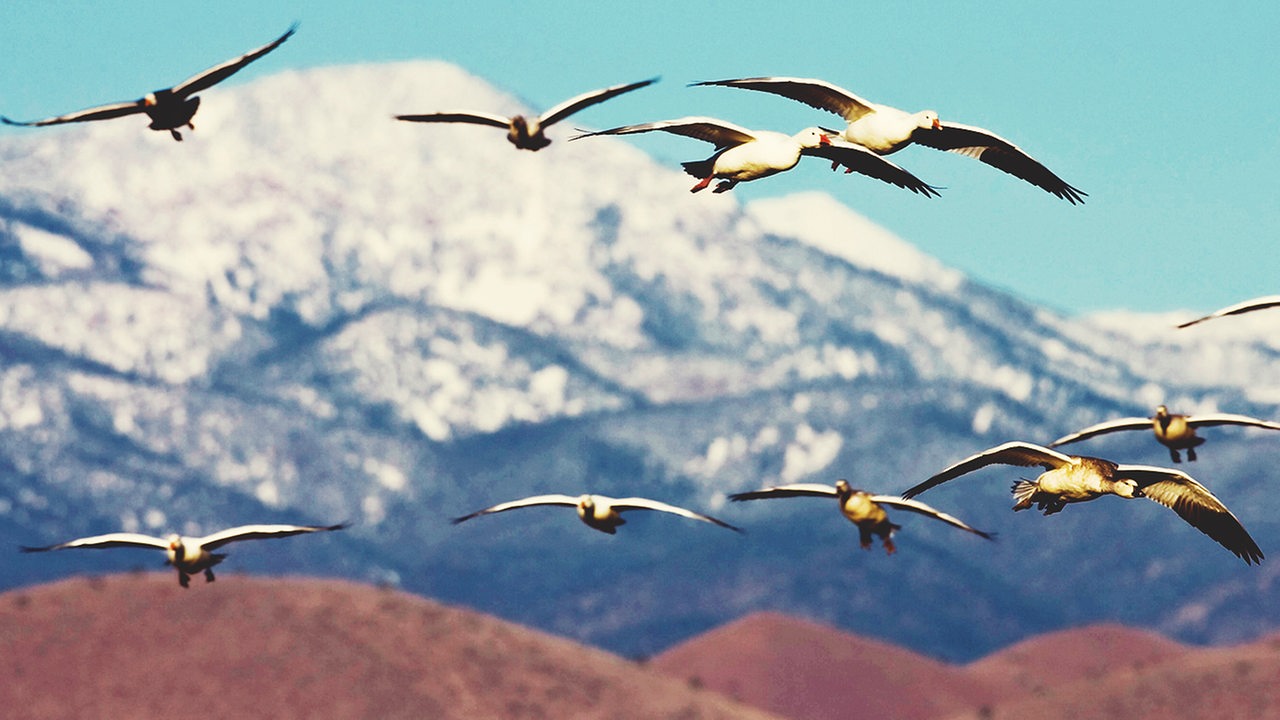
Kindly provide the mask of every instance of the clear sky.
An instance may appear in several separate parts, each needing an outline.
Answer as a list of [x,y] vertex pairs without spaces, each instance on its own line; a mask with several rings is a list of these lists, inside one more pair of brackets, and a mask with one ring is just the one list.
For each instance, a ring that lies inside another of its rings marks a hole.
[[[943,119],[985,127],[1015,142],[1089,196],[1084,207],[1071,205],[973,160],[913,146],[891,158],[945,192],[931,201],[859,176],[835,175],[813,160],[786,175],[741,185],[734,192],[742,199],[821,189],[973,278],[1069,314],[1119,308],[1145,311],[1210,310],[1252,297],[1280,292],[1280,4],[1262,2],[908,2],[876,3],[664,2],[339,2],[335,0],[183,2],[51,0],[0,5],[0,113],[18,119],[36,119],[110,101],[134,99],[272,39],[296,19],[301,29],[286,45],[229,81],[230,85],[289,68],[424,58],[451,61],[541,109],[585,90],[660,75],[662,83],[592,109],[551,131],[564,138],[575,124],[595,127],[706,114],[754,128],[793,132],[811,124],[838,125],[838,118],[779,97],[730,89],[685,87],[691,81],[762,75],[820,77],[874,101],[909,109],[934,108]],[[710,146],[689,139],[642,136],[632,140],[668,164],[705,157]],[[66,132],[66,128],[2,128],[0,136]]]

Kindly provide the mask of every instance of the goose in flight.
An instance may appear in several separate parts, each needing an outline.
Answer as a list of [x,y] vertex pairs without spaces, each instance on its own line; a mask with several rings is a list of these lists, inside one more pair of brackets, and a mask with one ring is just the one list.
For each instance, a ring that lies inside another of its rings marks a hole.
[[737,183],[758,179],[789,170],[795,166],[803,155],[823,157],[845,167],[847,172],[855,171],[926,196],[938,196],[937,190],[895,164],[856,144],[840,140],[815,127],[806,129],[794,135],[770,131],[754,131],[714,118],[693,116],[677,119],[617,127],[576,136],[575,140],[585,137],[663,131],[712,143],[717,150],[709,159],[681,163],[686,173],[701,180],[690,191],[697,192],[706,188],[716,177],[722,180],[712,192],[719,193],[732,189]]
[[1271,295],[1257,298],[1226,307],[1204,316],[1180,324],[1176,326],[1179,330],[1211,319],[1228,316],[1241,314],[1273,307],[1280,307],[1280,295]]
[[1123,465],[1095,457],[1066,455],[1051,449],[1029,443],[1015,441],[985,450],[956,463],[903,493],[903,498],[912,498],[937,485],[989,465],[1040,466],[1046,469],[1034,481],[1024,480],[1014,482],[1015,512],[1036,505],[1046,516],[1060,511],[1069,503],[1085,502],[1109,494],[1125,498],[1146,497],[1173,510],[1187,522],[1249,564],[1260,563],[1264,554],[1235,516],[1207,488],[1180,470],[1138,465]]
[[1280,424],[1237,414],[1213,413],[1198,415],[1189,415],[1170,413],[1165,405],[1159,405],[1151,418],[1130,417],[1100,423],[1062,437],[1050,443],[1048,447],[1054,447],[1117,431],[1152,429],[1158,442],[1168,447],[1173,463],[1181,462],[1179,450],[1186,449],[1188,461],[1197,461],[1195,447],[1205,443],[1204,438],[1196,436],[1196,429],[1200,427],[1232,425],[1280,430]]
[[502,503],[453,519],[452,523],[457,524],[482,515],[502,512],[519,508],[544,505],[574,507],[583,523],[592,528],[608,534],[615,534],[618,526],[626,524],[620,513],[633,510],[651,510],[669,513],[714,524],[734,531],[741,532],[738,528],[713,517],[661,502],[641,497],[616,498],[593,494],[584,494],[577,497],[559,494],[547,494]]
[[890,521],[884,506],[918,513],[944,522],[987,539],[992,539],[992,535],[974,528],[951,515],[939,511],[921,502],[887,495],[873,495],[865,491],[853,489],[845,479],[839,479],[834,486],[814,483],[795,483],[729,495],[731,501],[810,496],[836,498],[843,515],[858,527],[862,549],[871,549],[873,534],[878,535],[887,554],[892,554],[896,549],[891,537],[900,526]]
[[137,100],[99,106],[37,121],[21,122],[0,116],[0,120],[9,125],[30,126],[43,126],[67,123],[109,119],[144,112],[151,120],[148,127],[153,130],[168,130],[174,139],[180,142],[183,138],[177,129],[185,126],[193,130],[192,119],[198,108],[201,98],[192,96],[226,79],[250,63],[275,49],[293,35],[297,27],[296,23],[282,35],[273,41],[241,56],[210,68],[173,87],[154,91]]
[[284,537],[306,533],[337,530],[349,527],[347,523],[325,526],[307,526],[276,524],[248,525],[230,528],[202,537],[190,537],[173,534],[163,538],[128,532],[120,532],[82,538],[44,547],[20,547],[22,552],[39,552],[77,548],[95,549],[121,547],[153,548],[166,551],[167,563],[177,569],[180,586],[189,588],[189,577],[202,571],[207,583],[215,580],[212,568],[226,558],[226,554],[210,552],[230,543],[245,540]]
[[536,116],[517,115],[509,117],[483,112],[457,110],[425,114],[396,115],[395,119],[412,122],[457,122],[492,126],[507,130],[507,138],[516,148],[534,151],[540,150],[550,144],[551,140],[545,136],[545,128],[587,107],[651,84],[657,81],[656,77],[651,79],[588,92],[569,99]]
[[757,77],[692,83],[696,86],[723,86],[774,93],[841,116],[848,123],[843,132],[830,131],[879,154],[890,154],[913,142],[941,150],[969,156],[1039,187],[1073,204],[1081,203],[1087,194],[1070,185],[1014,144],[983,128],[941,121],[934,110],[910,113],[888,106],[870,102],[848,91],[821,80],[785,77]]

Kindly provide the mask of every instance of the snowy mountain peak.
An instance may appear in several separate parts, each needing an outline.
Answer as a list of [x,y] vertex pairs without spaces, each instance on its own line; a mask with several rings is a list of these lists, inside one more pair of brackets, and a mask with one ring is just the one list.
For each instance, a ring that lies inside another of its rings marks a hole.
[[933,285],[942,290],[954,291],[964,279],[961,272],[947,268],[939,261],[921,252],[915,247],[824,193],[813,191],[777,198],[756,200],[747,205],[746,212],[765,232],[802,241],[832,256],[846,260],[856,266],[880,272],[916,284]]

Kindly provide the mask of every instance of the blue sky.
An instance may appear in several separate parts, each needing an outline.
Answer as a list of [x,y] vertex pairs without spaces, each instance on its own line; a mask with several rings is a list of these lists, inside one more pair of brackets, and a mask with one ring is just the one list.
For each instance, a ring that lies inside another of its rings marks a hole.
[[[721,88],[687,88],[691,81],[759,75],[820,77],[869,99],[911,110],[935,108],[943,119],[985,127],[1010,139],[1090,196],[1077,208],[971,159],[910,147],[891,158],[945,192],[930,201],[858,176],[834,175],[814,161],[782,176],[742,185],[734,191],[743,200],[805,190],[824,190],[945,262],[984,282],[1063,312],[1209,310],[1250,297],[1280,293],[1280,56],[1273,34],[1280,25],[1280,6],[1271,3],[933,2],[798,4],[708,2],[582,3],[282,2],[146,3],[126,2],[10,2],[0,8],[0,43],[7,64],[0,78],[0,114],[27,120],[139,96],[270,40],[297,19],[302,27],[285,46],[229,81],[233,84],[289,68],[426,58],[448,60],[541,108],[588,89],[660,75],[663,82],[569,120],[596,127],[693,115],[712,115],[749,127],[790,131],[838,119],[782,98]],[[709,147],[694,140],[645,136],[633,141],[668,164],[705,157]],[[3,129],[0,136],[66,132],[66,128]]]

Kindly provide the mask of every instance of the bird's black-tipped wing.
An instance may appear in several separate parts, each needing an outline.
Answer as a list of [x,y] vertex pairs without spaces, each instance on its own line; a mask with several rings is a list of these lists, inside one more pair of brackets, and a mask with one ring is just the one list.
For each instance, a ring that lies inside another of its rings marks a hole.
[[1073,433],[1061,437],[1050,443],[1048,447],[1054,447],[1087,439],[1095,436],[1112,432],[1135,430],[1148,430],[1152,428],[1153,422],[1151,418],[1129,417],[1108,421],[1090,426]]
[[839,497],[835,486],[813,483],[794,483],[745,492],[735,493],[728,496],[730,500],[736,502],[759,499],[795,497]]
[[833,137],[829,137],[829,144],[823,144],[816,148],[805,148],[801,154],[822,157],[833,161],[846,168],[848,172],[857,172],[925,196],[940,196],[936,189],[921,180],[915,175],[863,146]]
[[708,117],[690,116],[683,118],[617,127],[575,136],[573,140],[587,137],[605,135],[621,135],[657,131],[662,131],[685,136],[712,143],[720,150],[756,140],[756,135],[749,130],[728,122]]
[[990,465],[997,464],[1024,466],[1041,466],[1048,470],[1058,467],[1071,461],[1071,457],[1053,450],[1030,443],[1015,441],[997,446],[963,459],[903,493],[902,498],[910,499],[929,489],[949,480]]
[[1135,465],[1119,465],[1116,471],[1118,477],[1136,480],[1143,495],[1156,502],[1173,510],[1188,523],[1220,544],[1248,564],[1260,563],[1264,556],[1259,547],[1240,522],[1218,498],[1204,486],[1182,471],[1166,468]]
[[179,97],[185,97],[208,88],[226,79],[249,64],[275,49],[293,35],[298,27],[296,23],[280,36],[269,43],[233,59],[207,69],[176,86],[171,91]]
[[1256,298],[1223,308],[1207,315],[1176,325],[1179,329],[1188,327],[1211,319],[1250,312],[1273,307],[1280,307],[1280,295],[1273,295]]
[[44,126],[67,123],[91,121],[108,119],[141,113],[145,111],[145,107],[138,101],[129,101],[93,107],[58,116],[35,121],[16,121],[6,117],[0,117],[0,122],[10,125],[19,126]]
[[277,538],[307,533],[341,530],[348,527],[350,523],[341,523],[336,525],[318,526],[309,526],[278,524],[271,524],[249,525],[230,528],[211,534],[199,539],[199,543],[203,548],[211,550],[226,544],[245,540]]
[[1188,417],[1186,422],[1193,427],[1217,426],[1230,425],[1259,428],[1273,430],[1280,430],[1280,423],[1260,419],[1242,415],[1227,413],[1210,413]]
[[25,552],[39,552],[77,548],[98,549],[124,547],[132,547],[164,550],[168,548],[168,540],[136,533],[118,532],[82,538],[47,546],[37,547],[21,546],[20,551]]
[[474,111],[445,111],[436,113],[395,115],[394,117],[399,120],[413,122],[447,122],[476,124],[496,127],[506,129],[510,127],[510,118],[494,114]]
[[641,497],[627,497],[629,498],[607,499],[609,505],[619,512],[638,509],[643,509],[669,513],[681,516],[690,519],[706,522],[738,532],[742,531],[738,528],[714,517],[663,502]]
[[913,512],[942,521],[958,528],[987,539],[994,539],[994,534],[979,530],[970,526],[952,515],[940,511],[922,502],[888,495],[872,495],[869,499],[873,502],[895,508]]
[[659,79],[655,77],[647,80],[614,86],[598,90],[594,90],[571,98],[545,111],[540,118],[541,124],[544,128],[561,120],[591,105],[603,102],[617,96],[654,83]]
[[691,83],[692,86],[724,86],[772,93],[798,101],[815,108],[831,112],[841,116],[848,122],[852,122],[874,110],[873,104],[844,89],[822,80],[790,77],[756,77]]
[[1039,187],[1073,204],[1082,203],[1087,194],[1067,183],[1016,145],[985,129],[956,123],[943,122],[940,129],[923,129],[916,131],[912,137],[914,142],[941,150],[965,155],[976,159]]
[[561,494],[549,494],[530,497],[498,504],[451,520],[454,525],[482,515],[502,512],[519,508],[544,505],[577,507],[580,498]]

